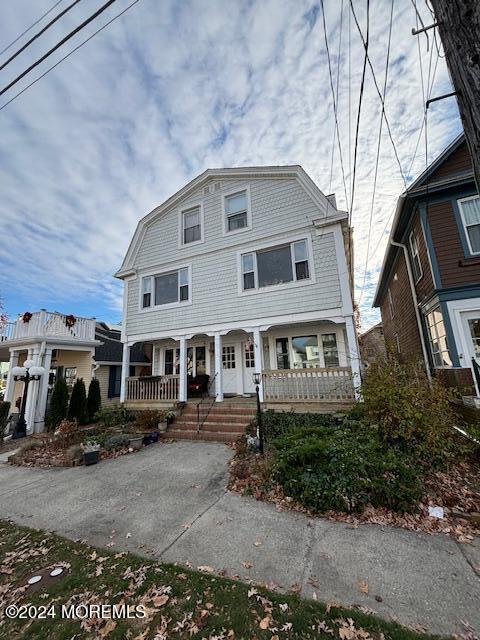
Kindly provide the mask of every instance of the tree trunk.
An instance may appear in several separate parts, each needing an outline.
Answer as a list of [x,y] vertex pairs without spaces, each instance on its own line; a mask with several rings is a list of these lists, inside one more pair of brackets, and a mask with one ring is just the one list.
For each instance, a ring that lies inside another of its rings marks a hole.
[[458,94],[457,98],[467,143],[472,158],[477,188],[480,194],[480,0],[431,0],[444,50],[448,67],[454,87]]

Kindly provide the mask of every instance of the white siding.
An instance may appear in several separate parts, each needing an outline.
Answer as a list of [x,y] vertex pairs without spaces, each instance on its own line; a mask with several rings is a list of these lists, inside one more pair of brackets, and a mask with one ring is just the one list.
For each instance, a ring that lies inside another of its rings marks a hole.
[[[128,335],[168,330],[172,331],[209,324],[246,320],[290,313],[313,312],[341,307],[341,297],[333,233],[327,232],[318,236],[313,233],[312,221],[322,214],[297,180],[290,178],[266,179],[259,178],[246,180],[230,179],[212,180],[210,184],[221,182],[221,190],[204,196],[203,189],[157,219],[147,227],[133,265],[138,271],[138,277],[128,282],[127,316],[126,327]],[[248,248],[260,241],[275,244],[287,241],[291,235],[311,237],[313,249],[316,282],[286,289],[266,290],[256,295],[242,296],[238,294],[237,252]],[[178,266],[187,263],[192,265],[192,305],[152,311],[139,311],[139,290],[142,273]],[[223,193],[243,188],[248,184],[250,189],[253,227],[250,231],[224,236],[222,205]],[[204,203],[205,243],[179,248],[179,210],[200,202]]]

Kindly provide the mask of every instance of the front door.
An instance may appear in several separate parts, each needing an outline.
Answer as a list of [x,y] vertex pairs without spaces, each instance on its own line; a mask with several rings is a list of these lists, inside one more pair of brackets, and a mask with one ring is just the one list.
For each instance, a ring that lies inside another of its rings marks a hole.
[[240,345],[237,343],[224,343],[222,347],[223,389],[224,394],[236,394],[241,393],[241,379],[239,380],[242,368],[242,363],[240,359]]
[[250,341],[242,343],[241,349],[243,360],[243,392],[246,394],[251,394],[255,393],[255,386],[253,380],[253,374],[255,370],[255,359],[253,345],[254,344]]
[[469,348],[468,359],[474,358],[480,366],[480,311],[471,311],[461,313],[464,333]]

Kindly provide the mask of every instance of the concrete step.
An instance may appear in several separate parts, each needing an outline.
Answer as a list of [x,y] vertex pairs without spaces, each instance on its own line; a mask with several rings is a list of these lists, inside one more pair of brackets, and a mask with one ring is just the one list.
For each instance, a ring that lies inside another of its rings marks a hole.
[[[224,432],[241,434],[245,432],[248,425],[243,425],[213,422],[205,421],[201,427],[201,430],[215,432]],[[182,422],[174,421],[176,422],[172,425],[172,429],[184,431],[197,431],[197,425],[196,421]]]
[[[208,415],[207,420],[213,422],[242,424],[249,424],[254,418],[256,414],[249,415],[245,414],[241,415],[232,415],[225,413],[220,414],[212,411]],[[197,415],[192,413],[183,413],[175,419],[175,425],[184,422],[191,422],[197,420]],[[200,419],[204,418],[207,415],[200,413]]]
[[200,431],[197,435],[197,431],[188,431],[169,429],[165,435],[166,438],[181,440],[201,440],[206,441],[229,442],[233,442],[238,439],[239,435],[234,433],[216,432],[210,432]]
[[[213,405],[210,410],[213,413],[233,415],[253,415],[257,412],[255,407],[228,407],[221,405]],[[197,414],[197,407],[189,405],[183,409],[182,414]],[[200,411],[207,411],[209,405],[200,405]]]

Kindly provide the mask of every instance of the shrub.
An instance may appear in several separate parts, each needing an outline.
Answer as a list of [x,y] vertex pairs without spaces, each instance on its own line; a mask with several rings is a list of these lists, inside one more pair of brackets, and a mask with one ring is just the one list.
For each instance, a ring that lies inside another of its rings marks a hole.
[[75,420],[63,420],[58,426],[57,430],[55,432],[55,438],[54,442],[57,447],[63,449],[67,448],[79,442],[81,438],[81,433],[78,424]]
[[130,417],[126,410],[121,405],[113,405],[101,407],[99,411],[95,414],[94,419],[95,421],[100,423],[106,429],[118,426],[130,421]]
[[452,427],[455,423],[455,418],[451,407],[452,393],[436,379],[429,381],[420,364],[399,364],[392,355],[378,360],[369,367],[362,388],[366,417],[379,425],[380,435],[387,443],[396,445],[406,450],[414,450],[425,462],[435,465],[456,453]]
[[87,400],[87,408],[89,420],[92,421],[95,415],[99,410],[101,406],[101,394],[99,380],[93,377],[89,385]]
[[336,420],[333,416],[324,414],[285,412],[276,412],[272,410],[268,410],[262,413],[262,422],[266,440],[270,442],[273,439],[300,428],[309,427],[313,428],[317,430],[332,426],[336,424]]
[[123,447],[128,446],[130,440],[128,436],[124,434],[116,434],[111,436],[106,440],[104,445],[107,450],[112,450],[119,449]]
[[158,424],[166,421],[166,412],[157,410],[146,410],[139,413],[135,421],[134,427],[140,431],[156,431],[158,428]]
[[0,404],[0,445],[2,444],[5,436],[5,432],[7,427],[10,410],[10,402],[5,401],[1,401]]
[[273,442],[275,448],[272,472],[273,479],[283,486],[284,492],[315,512],[322,512],[330,509],[344,511],[359,511],[368,503],[400,511],[412,510],[421,496],[420,472],[415,460],[394,447],[388,448],[381,439],[377,430],[358,422],[347,421],[341,426],[323,430],[313,427],[297,429]]
[[58,378],[55,383],[51,398],[47,421],[49,427],[54,430],[67,416],[68,408],[68,388],[65,379],[61,378]]
[[81,425],[86,424],[88,420],[87,401],[85,385],[83,379],[79,378],[74,384],[70,400],[68,412],[68,420],[76,420]]

